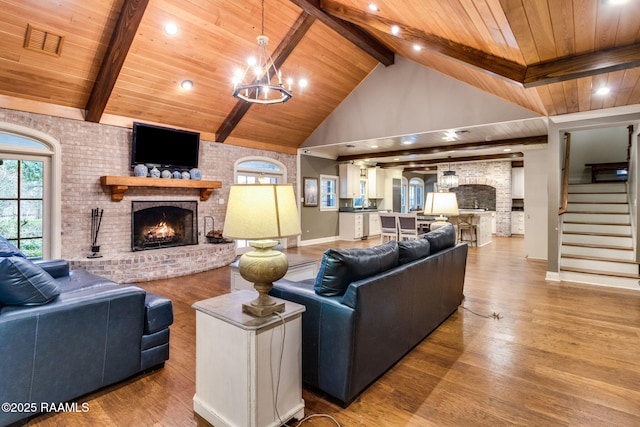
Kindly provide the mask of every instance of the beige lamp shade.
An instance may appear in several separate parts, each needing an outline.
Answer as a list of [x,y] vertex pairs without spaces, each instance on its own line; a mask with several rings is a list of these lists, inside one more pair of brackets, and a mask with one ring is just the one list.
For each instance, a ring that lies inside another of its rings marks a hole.
[[231,185],[223,230],[223,236],[228,238],[254,240],[282,238],[301,234],[295,195],[293,190],[293,186],[289,184],[239,184],[241,185]]
[[456,193],[452,192],[427,192],[424,215],[458,216],[458,207]]

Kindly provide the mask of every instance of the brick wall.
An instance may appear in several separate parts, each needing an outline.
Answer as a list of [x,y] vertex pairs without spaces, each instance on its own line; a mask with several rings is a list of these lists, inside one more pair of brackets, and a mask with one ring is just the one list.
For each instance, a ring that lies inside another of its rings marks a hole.
[[438,181],[439,183],[444,171],[449,170],[455,171],[459,179],[459,185],[468,184],[474,184],[489,185],[496,188],[496,236],[511,236],[511,210],[512,206],[511,189],[511,161],[497,161],[495,162],[482,162],[454,163],[438,166]]
[[[99,180],[102,175],[132,176],[130,164],[131,150],[131,129],[124,128],[0,108],[0,122],[6,122],[34,129],[46,133],[60,142],[62,148],[61,253],[63,258],[73,260],[85,259],[90,253],[90,232],[91,208],[105,209],[97,242],[101,247],[100,252],[106,260],[113,259],[120,263],[124,258],[139,259],[131,250],[131,200],[199,200],[198,190],[173,189],[129,188],[121,202],[111,202],[109,189],[101,187]],[[198,224],[200,247],[217,246],[204,243],[204,216],[213,216],[216,228],[222,228],[229,188],[234,178],[234,165],[237,159],[249,156],[261,156],[280,161],[287,167],[288,182],[296,185],[296,156],[279,153],[205,141],[201,141],[199,167],[205,180],[220,180],[223,188],[215,190],[208,201],[198,203]],[[159,276],[166,277],[168,269],[162,267],[163,261],[152,261],[161,258],[166,262],[166,253],[174,253],[177,258],[188,249],[172,248],[163,250],[162,257],[142,257],[148,265],[148,273],[160,268]],[[180,262],[198,263],[198,257]],[[287,243],[295,246],[296,239],[292,237]],[[195,264],[192,271],[202,271]],[[180,274],[189,273],[181,268]]]

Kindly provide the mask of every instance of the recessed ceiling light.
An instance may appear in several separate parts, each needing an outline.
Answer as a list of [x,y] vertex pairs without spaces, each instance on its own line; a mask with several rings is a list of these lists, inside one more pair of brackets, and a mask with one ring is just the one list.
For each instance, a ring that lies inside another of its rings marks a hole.
[[189,90],[193,88],[194,84],[193,81],[189,80],[184,80],[180,83],[180,87],[185,90]]
[[174,23],[172,22],[168,22],[170,23],[165,24],[164,29],[165,33],[169,35],[173,35],[177,34],[178,30],[178,26]]
[[399,158],[394,158],[394,161],[398,161],[401,159]]
[[610,94],[610,88],[606,87],[600,87],[596,92],[597,95],[607,95],[609,92]]
[[371,148],[378,148],[378,145],[372,145]]
[[402,140],[402,145],[410,145],[414,143],[412,140],[404,140],[403,142]]
[[505,148],[504,147],[503,152],[508,152],[512,151],[511,148]]
[[628,0],[608,0],[608,4],[613,5],[619,5],[624,4],[628,2]]
[[368,3],[367,6],[370,11],[375,12],[379,12],[380,10],[378,6],[376,4],[372,3]]
[[414,44],[413,46],[413,50],[417,51],[421,51],[422,50],[422,46],[418,45],[419,44]]
[[392,34],[397,36],[400,32],[400,27],[397,25],[392,25],[390,29],[390,30]]

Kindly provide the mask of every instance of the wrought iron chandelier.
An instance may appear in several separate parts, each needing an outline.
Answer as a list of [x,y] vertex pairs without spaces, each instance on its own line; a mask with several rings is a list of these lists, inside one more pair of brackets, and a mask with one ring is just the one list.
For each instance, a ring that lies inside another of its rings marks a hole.
[[[287,87],[283,84],[281,71],[278,70],[267,48],[269,39],[264,33],[264,0],[262,0],[262,24],[261,33],[257,38],[258,48],[255,56],[248,58],[246,67],[242,70],[238,70],[233,77],[233,96],[246,102],[260,104],[272,104],[283,103],[292,98],[292,91],[293,79],[289,78],[287,81]],[[306,81],[299,81],[301,86],[306,85]]]

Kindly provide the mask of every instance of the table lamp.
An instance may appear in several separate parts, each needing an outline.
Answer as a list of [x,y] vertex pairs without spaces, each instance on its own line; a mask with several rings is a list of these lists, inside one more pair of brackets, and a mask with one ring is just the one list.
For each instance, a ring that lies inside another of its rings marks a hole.
[[241,256],[238,268],[240,275],[246,280],[253,283],[259,294],[256,299],[242,306],[243,312],[259,317],[264,317],[284,310],[284,303],[278,303],[268,294],[273,286],[273,282],[282,278],[288,270],[288,262],[285,254],[272,248],[279,243],[274,239],[294,236],[301,233],[295,195],[291,184],[240,184],[242,185],[231,185],[223,230],[223,236],[227,238],[250,240],[249,245],[255,249]]
[[436,218],[436,222],[432,223],[430,229],[434,230],[443,226],[449,224],[446,216],[454,216],[458,215],[458,207],[456,193],[452,192],[427,192],[424,215],[440,215]]

